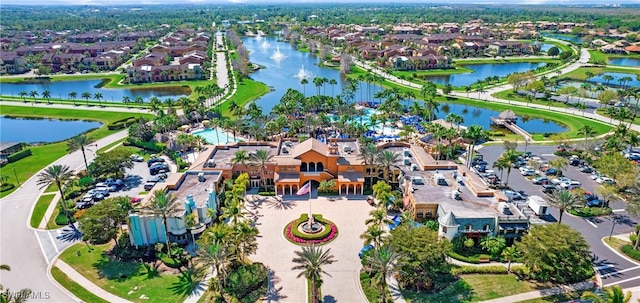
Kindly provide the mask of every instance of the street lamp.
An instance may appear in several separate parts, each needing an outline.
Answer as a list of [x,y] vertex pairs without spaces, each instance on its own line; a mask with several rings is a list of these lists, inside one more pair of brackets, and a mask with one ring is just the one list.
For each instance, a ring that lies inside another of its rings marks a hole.
[[21,186],[20,182],[18,178],[16,170],[15,165],[12,166],[13,170],[18,186],[19,187]]

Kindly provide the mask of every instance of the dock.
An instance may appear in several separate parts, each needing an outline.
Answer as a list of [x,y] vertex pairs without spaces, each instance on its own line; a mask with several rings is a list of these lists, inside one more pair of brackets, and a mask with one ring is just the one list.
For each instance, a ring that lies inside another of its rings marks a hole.
[[532,136],[526,131],[518,126],[515,122],[515,120],[507,119],[502,119],[498,117],[490,117],[491,123],[499,127],[503,127],[508,129],[512,132],[523,137],[525,140],[530,141],[532,140]]

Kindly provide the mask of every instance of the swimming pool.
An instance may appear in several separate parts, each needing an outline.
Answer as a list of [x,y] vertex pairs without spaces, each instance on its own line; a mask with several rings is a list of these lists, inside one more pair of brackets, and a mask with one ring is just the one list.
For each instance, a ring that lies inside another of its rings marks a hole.
[[217,128],[215,129],[210,129],[200,130],[192,132],[193,135],[196,136],[198,135],[203,137],[208,143],[213,145],[224,144],[231,142],[237,142],[242,141],[237,138],[235,138],[231,135]]

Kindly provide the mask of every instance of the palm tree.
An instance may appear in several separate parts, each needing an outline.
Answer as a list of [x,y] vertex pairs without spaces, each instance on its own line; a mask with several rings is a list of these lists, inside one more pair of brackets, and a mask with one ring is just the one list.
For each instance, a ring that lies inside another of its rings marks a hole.
[[85,134],[81,134],[73,137],[67,142],[68,151],[69,153],[73,152],[77,150],[81,150],[82,153],[86,171],[88,175],[90,175],[88,167],[88,163],[86,157],[85,148],[93,142],[91,138],[86,136]]
[[[378,225],[370,225],[364,233],[360,235],[360,238],[364,240],[364,246],[372,244],[376,247],[381,247],[381,246],[386,234],[386,230],[382,226]],[[385,205],[382,202],[381,205]]]
[[369,186],[373,186],[373,172],[376,159],[378,152],[378,151],[377,147],[373,144],[367,144],[361,149],[361,153],[357,156],[363,162],[365,166],[370,168],[370,170],[371,170],[369,174],[370,178]]
[[369,274],[373,274],[372,282],[378,289],[381,295],[380,297],[382,302],[386,302],[386,291],[388,287],[386,281],[387,276],[394,272],[401,257],[402,256],[391,249],[385,246],[383,247],[374,249],[371,253],[366,255],[365,260]]
[[515,245],[513,245],[506,248],[502,251],[502,258],[503,258],[508,261],[507,262],[507,273],[510,274],[511,272],[511,262],[516,259],[520,257],[520,252],[517,251]]
[[600,295],[589,291],[584,293],[580,298],[595,303],[627,303],[631,302],[632,295],[630,291],[624,292],[622,288],[618,285],[611,287],[606,287],[601,290],[603,291]]
[[178,211],[182,207],[174,194],[170,194],[165,188],[165,190],[157,191],[153,192],[153,197],[149,203],[140,207],[140,210],[150,213],[157,216],[161,216],[165,233],[165,244],[166,244],[169,256],[172,257],[169,234],[167,223],[167,216],[171,215]]
[[73,91],[68,94],[69,98],[73,100],[74,105],[76,105],[75,101],[77,97],[77,92]]
[[558,208],[560,213],[558,223],[561,223],[563,214],[566,210],[583,203],[583,199],[576,194],[572,193],[571,191],[565,190],[556,190],[551,196],[550,194],[549,200],[550,204]]
[[337,84],[337,80],[333,79],[330,79],[328,83],[331,85],[332,89],[332,97],[334,97],[335,96],[334,91],[335,85]]
[[378,164],[384,169],[384,179],[390,182],[392,181],[389,177],[391,169],[394,166],[400,161],[400,154],[394,152],[389,150],[385,150],[379,153],[378,152],[377,160]]
[[511,164],[507,162],[505,158],[500,157],[493,163],[492,168],[493,168],[497,169],[500,173],[500,178],[502,181],[502,176],[504,169],[508,168]]
[[298,264],[291,269],[294,270],[302,270],[302,272],[298,274],[297,279],[303,276],[310,281],[311,287],[310,301],[313,303],[317,303],[321,302],[320,294],[320,290],[322,283],[322,274],[332,276],[321,268],[324,266],[329,265],[335,262],[334,256],[330,254],[330,248],[325,251],[320,247],[314,245],[302,247],[302,251],[295,251],[296,257],[291,261]]
[[370,212],[370,217],[365,220],[365,224],[370,225],[384,226],[384,224],[394,224],[393,220],[389,219],[387,215],[387,211],[385,207],[378,207]]
[[302,78],[300,81],[301,84],[303,88],[303,95],[306,95],[306,84],[310,83],[309,82],[307,78]]
[[72,177],[73,174],[69,166],[64,165],[53,165],[46,168],[40,173],[38,174],[37,185],[40,185],[40,189],[47,187],[53,183],[57,185],[61,197],[60,202],[67,218],[68,222],[71,223],[71,217],[67,208],[66,201],[62,187],[63,184]]
[[235,259],[229,242],[218,240],[213,241],[199,246],[198,254],[202,262],[208,266],[212,266],[212,275],[216,275],[218,290],[220,292],[222,291],[223,283],[226,279],[228,268],[231,262]]
[[602,78],[605,82],[605,84],[608,84],[610,81],[614,79],[614,77],[612,76],[607,74],[608,75],[604,75]]
[[463,134],[463,138],[470,140],[472,144],[469,144],[469,149],[467,153],[467,166],[471,168],[471,161],[475,147],[476,143],[482,140],[487,138],[487,134],[485,130],[481,126],[477,125],[470,125],[467,129]]
[[49,103],[50,103],[51,93],[49,90],[44,90],[42,93],[42,97],[48,100],[46,101]]
[[517,162],[519,156],[517,152],[513,149],[509,149],[504,153],[500,156],[509,164],[507,167],[507,176],[505,182],[505,186],[508,186],[508,181],[510,173],[514,163]]
[[506,246],[506,241],[504,237],[498,236],[484,236],[481,240],[480,244],[482,248],[482,249],[490,253],[494,257],[498,255]]
[[239,150],[235,152],[233,157],[230,161],[234,164],[240,164],[244,167],[246,167],[247,161],[251,160],[250,159],[248,155],[246,150]]
[[131,98],[128,96],[123,96],[122,99],[122,103],[123,103],[129,107],[128,105],[131,101]]
[[584,124],[578,131],[577,134],[579,135],[583,135],[585,144],[591,136],[592,138],[596,133],[593,126],[592,125],[588,125]]
[[98,92],[99,93],[95,93],[93,97],[95,99],[98,101],[99,105],[101,105],[101,100],[103,97],[103,95],[102,94]]
[[40,95],[39,94],[37,91],[33,90],[29,92],[29,96],[33,98],[33,102],[35,103],[36,101],[36,97]]
[[82,98],[86,99],[86,103],[87,107],[89,105],[88,101],[91,97],[91,94],[88,92],[83,92],[81,95]]
[[25,91],[21,91],[17,94],[21,97],[22,97],[24,102],[26,102],[26,98],[25,97],[29,94]]
[[269,151],[264,149],[260,149],[250,156],[251,161],[252,161],[254,166],[258,167],[260,170],[262,187],[266,189],[266,180],[267,164],[272,162],[274,155]]
[[238,258],[244,264],[247,255],[255,254],[258,248],[257,239],[259,232],[257,228],[253,226],[253,222],[243,221],[233,226],[234,244],[236,248]]
[[185,225],[187,229],[188,229],[192,236],[192,242],[195,246],[196,245],[194,233],[191,230],[199,226],[198,218],[196,213],[194,212],[193,212],[185,216]]

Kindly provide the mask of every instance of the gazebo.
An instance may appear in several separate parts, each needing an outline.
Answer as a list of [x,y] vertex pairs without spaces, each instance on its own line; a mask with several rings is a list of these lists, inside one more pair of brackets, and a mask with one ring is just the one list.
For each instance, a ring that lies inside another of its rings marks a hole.
[[517,116],[515,114],[512,110],[506,110],[499,114],[498,118],[501,120],[508,122],[514,122],[517,120]]

